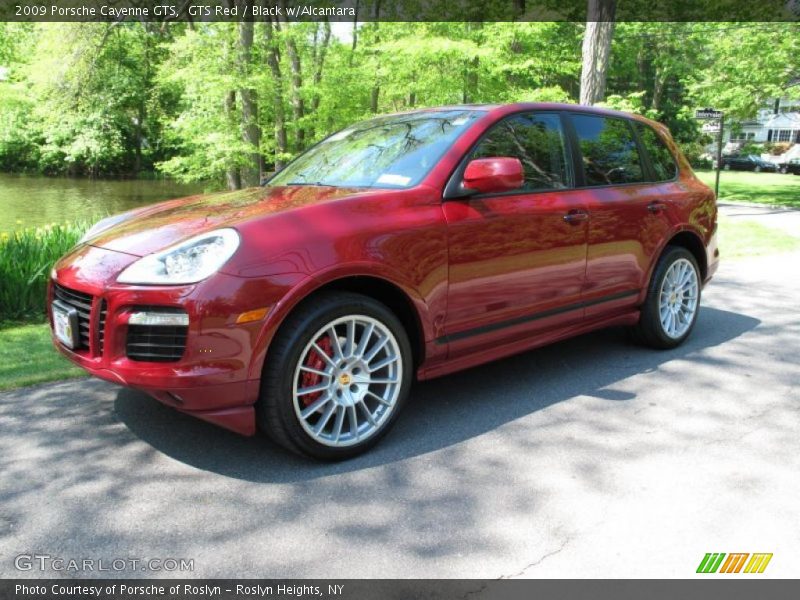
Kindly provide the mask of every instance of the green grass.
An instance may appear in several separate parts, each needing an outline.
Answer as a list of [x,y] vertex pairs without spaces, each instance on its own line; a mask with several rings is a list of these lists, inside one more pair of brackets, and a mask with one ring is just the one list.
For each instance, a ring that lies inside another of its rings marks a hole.
[[719,245],[722,259],[740,258],[800,250],[800,237],[794,236],[776,228],[768,227],[756,221],[737,218],[733,219],[721,217],[719,221]]
[[51,342],[49,326],[45,324],[6,326],[0,329],[0,391],[44,382],[67,379],[87,375],[84,371],[74,366],[57,352]]
[[66,224],[55,224],[43,227],[25,229],[11,233],[0,233],[0,321],[42,321],[45,313],[46,288],[51,268],[56,261],[73,247],[89,225],[89,222],[75,222]]
[[[720,190],[719,199],[741,202],[747,202],[800,208],[800,176],[789,174],[757,173],[742,171],[722,171],[720,175]],[[714,189],[715,171],[709,170],[696,170],[697,177]]]

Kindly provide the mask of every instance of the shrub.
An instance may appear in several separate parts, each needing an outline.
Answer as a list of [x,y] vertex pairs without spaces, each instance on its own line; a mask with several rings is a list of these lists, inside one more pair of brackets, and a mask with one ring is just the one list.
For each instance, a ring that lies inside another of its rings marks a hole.
[[742,145],[739,151],[740,154],[745,155],[755,155],[759,156],[763,153],[767,151],[763,144],[757,143],[750,141],[748,141]]
[[788,142],[778,142],[772,144],[767,150],[765,147],[765,151],[774,156],[778,156],[785,153],[791,148],[793,144]]
[[55,262],[75,245],[91,223],[87,220],[60,225],[56,224],[43,227],[31,228],[11,233],[0,233],[0,321],[44,321],[46,306],[46,289],[51,269]]
[[694,141],[692,142],[685,142],[677,144],[685,157],[693,168],[711,168],[711,161],[706,157],[704,155],[706,151],[702,143],[698,141]]

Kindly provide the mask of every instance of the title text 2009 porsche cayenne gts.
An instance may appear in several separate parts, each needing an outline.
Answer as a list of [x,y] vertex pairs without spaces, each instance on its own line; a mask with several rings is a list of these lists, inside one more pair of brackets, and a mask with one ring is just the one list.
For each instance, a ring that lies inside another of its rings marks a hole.
[[379,117],[350,127],[323,140],[278,173],[264,187],[168,201],[102,220],[52,270],[50,315],[56,346],[71,360],[98,377],[138,389],[179,410],[249,436],[259,428],[285,447],[316,458],[336,459],[355,455],[377,442],[397,418],[413,381],[435,377],[602,327],[628,324],[645,344],[660,348],[676,347],[689,335],[697,318],[701,289],[717,268],[715,197],[694,175],[663,126],[636,116],[572,105],[520,104],[504,106],[453,106]]

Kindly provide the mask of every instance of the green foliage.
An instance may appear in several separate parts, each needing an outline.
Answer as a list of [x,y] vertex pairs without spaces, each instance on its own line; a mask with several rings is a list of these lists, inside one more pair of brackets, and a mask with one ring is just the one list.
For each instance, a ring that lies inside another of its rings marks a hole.
[[655,119],[659,116],[655,109],[646,107],[644,99],[645,91],[639,91],[624,96],[617,94],[612,94],[607,96],[605,101],[597,105],[617,110],[642,115],[648,118]]
[[51,269],[56,261],[74,247],[90,224],[86,222],[73,222],[66,224],[55,224],[45,227],[24,229],[10,234],[6,233],[0,234],[0,311],[0,322],[6,321],[32,319],[39,320],[44,317],[47,284]]
[[700,168],[707,169],[712,167],[712,161],[707,158],[702,158],[702,155],[706,153],[705,144],[698,140],[696,141],[682,142],[678,142],[678,145],[682,153],[693,168]]
[[750,155],[750,154],[757,155],[762,154],[765,150],[763,144],[748,141],[742,145],[738,152],[741,154]]
[[[234,187],[245,184],[248,170],[272,171],[326,135],[371,115],[444,104],[531,101],[575,102],[579,96],[583,24],[571,22],[372,22],[337,28],[331,36],[329,23],[147,23],[127,22],[113,23],[0,23],[0,64],[7,76],[0,78],[0,170],[87,175],[126,175],[157,170],[185,181],[210,180]],[[676,140],[693,153],[701,132],[693,110],[710,104],[736,118],[749,116],[770,97],[800,94],[800,86],[789,85],[800,76],[800,26],[796,23],[734,23],[620,22],[615,26],[605,106],[646,115],[667,124]],[[396,5],[380,4],[383,16],[427,9],[421,0],[407,0]],[[483,5],[483,17],[508,11],[508,2],[493,0]],[[375,10],[379,4],[365,3],[362,10]],[[555,0],[551,4],[555,12],[564,8]]]

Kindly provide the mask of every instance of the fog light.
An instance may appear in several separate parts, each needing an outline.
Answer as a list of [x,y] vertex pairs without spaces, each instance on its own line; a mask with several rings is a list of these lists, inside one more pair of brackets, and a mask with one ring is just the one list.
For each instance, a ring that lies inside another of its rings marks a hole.
[[131,313],[128,323],[132,325],[171,326],[189,326],[189,320],[188,314],[175,312],[137,311]]

